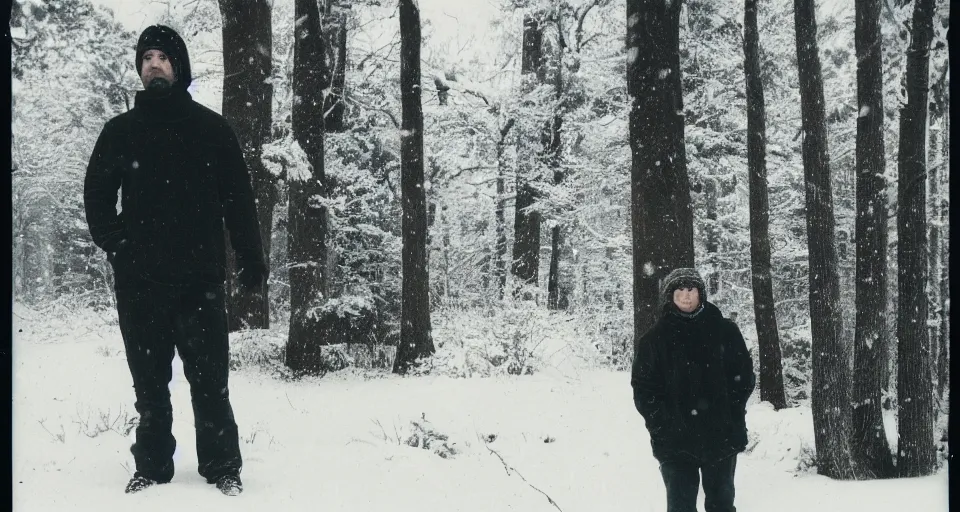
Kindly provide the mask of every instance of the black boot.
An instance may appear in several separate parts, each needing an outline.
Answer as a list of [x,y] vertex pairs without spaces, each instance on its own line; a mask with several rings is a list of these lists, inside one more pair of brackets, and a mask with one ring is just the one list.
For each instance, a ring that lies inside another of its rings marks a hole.
[[139,492],[147,488],[158,484],[159,482],[142,476],[137,474],[129,481],[125,489],[125,493],[131,494]]
[[243,489],[242,483],[238,475],[232,474],[227,474],[216,479],[215,484],[218,489],[225,495],[230,496],[235,496],[241,494]]

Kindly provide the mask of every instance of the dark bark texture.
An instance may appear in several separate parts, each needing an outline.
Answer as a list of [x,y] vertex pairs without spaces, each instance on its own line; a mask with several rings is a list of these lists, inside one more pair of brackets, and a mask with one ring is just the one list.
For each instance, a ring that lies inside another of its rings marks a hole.
[[664,2],[660,0],[628,0],[626,4],[627,26],[627,87],[632,103],[629,119],[629,135],[632,159],[631,174],[631,197],[634,281],[634,332],[636,340],[653,325],[659,313],[659,281],[675,267],[694,267],[693,230],[689,177],[687,173],[684,140],[684,123],[679,64],[679,20],[681,2]]
[[838,258],[836,248],[831,173],[826,130],[823,82],[818,49],[814,0],[795,0],[794,7],[802,124],[802,154],[806,193],[806,222],[809,253],[809,298],[812,329],[812,405],[818,473],[836,479],[856,478],[849,441],[851,421],[848,357],[841,338],[841,316],[839,290]]
[[856,318],[854,350],[852,433],[852,448],[865,478],[881,478],[893,476],[893,462],[886,436],[882,416],[881,391],[884,365],[887,359],[886,311],[887,295],[887,204],[883,131],[882,62],[879,0],[856,0],[855,42],[857,58],[857,89],[859,111],[856,146]]
[[[267,170],[261,160],[262,145],[269,140],[271,132],[273,91],[269,78],[272,72],[272,23],[270,2],[266,0],[219,0],[222,22],[224,78],[222,104],[222,113],[236,133],[251,175],[251,180],[257,204],[257,211],[264,251],[265,262],[269,269],[273,214],[278,198],[276,179]],[[244,328],[269,328],[269,291],[267,282],[251,293],[242,292],[236,278],[236,259],[232,247],[227,243],[227,305],[229,330],[234,331]]]
[[421,69],[420,65],[421,27],[419,10],[414,0],[399,0],[399,14],[401,45],[401,62],[400,77],[402,112],[401,135],[402,253],[402,284],[401,329],[394,371],[401,374],[406,372],[418,358],[430,356],[435,351],[432,339],[429,303],[429,280],[427,264],[427,209],[424,185],[423,138],[423,118],[421,98]]
[[769,238],[769,204],[766,159],[765,101],[761,75],[759,38],[757,19],[757,0],[745,0],[744,43],[747,106],[747,133],[749,183],[752,287],[754,296],[754,309],[759,351],[761,400],[769,402],[778,410],[786,407],[780,342],[774,301],[771,271],[771,250]]
[[[950,321],[949,309],[950,301],[949,278],[949,230],[944,235],[938,248],[940,261],[939,274],[938,320],[940,327],[938,331],[937,376],[938,387],[937,392],[939,397],[943,398],[949,382],[949,355]],[[949,100],[947,96],[943,124],[940,149],[942,153],[943,169],[940,174],[947,178],[942,180],[944,188],[949,192],[949,161],[950,156],[949,125]],[[936,196],[935,205],[939,221],[941,226],[949,226],[949,193]]]
[[[535,190],[531,182],[537,180],[534,169],[530,169],[528,163],[521,162],[516,172],[515,231],[511,271],[516,280],[516,289],[526,284],[535,286],[539,279],[539,260],[541,229],[541,219],[539,213],[527,209],[535,204]],[[543,62],[542,53],[542,29],[538,20],[527,15],[524,19],[521,74],[527,76],[524,81],[532,81],[531,73],[540,75]],[[522,141],[518,144],[526,144]]]
[[907,51],[906,85],[907,103],[901,110],[898,170],[898,298],[897,330],[898,342],[897,391],[899,409],[898,422],[898,470],[901,477],[930,475],[934,470],[936,461],[933,434],[933,369],[927,325],[928,306],[926,288],[928,274],[927,259],[926,206],[926,141],[929,75],[929,50],[932,38],[933,0],[915,0],[910,45]]
[[286,351],[286,363],[293,371],[315,373],[322,371],[320,346],[324,341],[316,310],[323,304],[325,284],[324,267],[326,259],[326,221],[323,209],[319,201],[324,196],[324,156],[323,91],[327,85],[325,78],[327,74],[324,62],[324,41],[319,10],[315,0],[295,0],[295,15],[298,22],[295,29],[293,90],[295,98],[292,115],[292,128],[294,137],[306,155],[311,167],[306,174],[289,178],[288,241],[289,274],[291,309],[289,332]]

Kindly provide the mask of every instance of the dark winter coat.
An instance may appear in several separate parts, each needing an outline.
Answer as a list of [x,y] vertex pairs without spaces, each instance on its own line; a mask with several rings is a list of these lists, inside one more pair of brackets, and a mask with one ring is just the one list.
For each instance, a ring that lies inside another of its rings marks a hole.
[[737,324],[723,317],[719,309],[709,302],[704,302],[702,311],[692,317],[682,315],[672,303],[665,305],[663,314],[656,324],[641,337],[636,347],[631,380],[636,408],[644,417],[649,431],[654,455],[659,461],[678,460],[701,464],[717,461],[743,451],[747,443],[745,420],[745,404],[755,385],[752,361]]
[[[88,165],[84,187],[86,218],[94,242],[106,251],[113,266],[117,287],[148,281],[166,284],[223,283],[225,279],[225,226],[229,232],[240,270],[262,275],[265,269],[260,230],[250,178],[237,138],[225,118],[196,102],[184,88],[176,87],[161,91],[152,90],[137,92],[134,108],[108,121],[99,136]],[[122,212],[118,215],[116,207],[118,188],[121,192]]]

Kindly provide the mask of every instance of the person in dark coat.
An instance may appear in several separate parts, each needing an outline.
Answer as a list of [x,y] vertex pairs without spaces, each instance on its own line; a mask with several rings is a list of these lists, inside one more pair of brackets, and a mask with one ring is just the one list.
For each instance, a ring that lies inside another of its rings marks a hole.
[[718,308],[706,300],[704,281],[693,268],[677,268],[667,276],[661,288],[662,314],[654,326],[639,339],[635,349],[631,382],[636,408],[644,418],[650,437],[653,454],[658,461],[666,489],[668,512],[696,512],[696,504],[702,475],[706,512],[734,512],[734,477],[737,455],[746,448],[745,405],[755,386],[753,364],[740,330],[734,322],[724,318]]
[[[241,287],[249,292],[261,286],[267,274],[251,181],[236,135],[223,117],[193,101],[187,89],[192,80],[188,51],[182,38],[171,28],[156,24],[145,29],[137,42],[135,64],[145,89],[136,93],[134,108],[107,121],[93,149],[85,177],[84,198],[86,218],[93,241],[105,251],[113,269],[119,324],[133,381],[139,422],[132,450],[137,470],[125,489],[128,493],[171,480],[174,474],[173,456],[176,442],[172,434],[172,410],[169,390],[174,352],[179,354],[191,391],[200,474],[229,496],[242,492],[239,439],[228,390],[229,356],[225,298],[226,228],[235,252]],[[121,212],[116,209],[119,189]]]

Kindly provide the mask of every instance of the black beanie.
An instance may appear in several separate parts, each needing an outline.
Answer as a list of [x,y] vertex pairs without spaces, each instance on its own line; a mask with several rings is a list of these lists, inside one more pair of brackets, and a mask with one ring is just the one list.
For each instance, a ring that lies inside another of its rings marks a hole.
[[661,290],[661,301],[663,305],[673,304],[673,292],[679,288],[697,287],[701,304],[705,303],[707,298],[704,280],[696,270],[692,268],[677,268],[671,272],[664,280]]
[[186,46],[182,38],[172,28],[162,25],[153,25],[146,28],[139,37],[136,49],[135,65],[138,75],[141,75],[143,55],[149,50],[156,49],[161,51],[169,58],[176,77],[175,85],[185,89],[190,85],[192,78],[189,58]]

